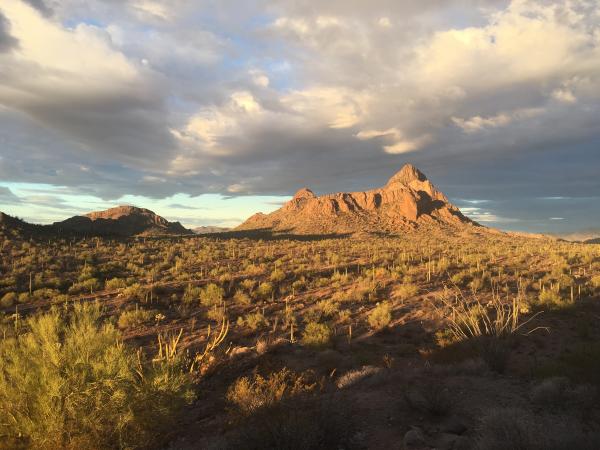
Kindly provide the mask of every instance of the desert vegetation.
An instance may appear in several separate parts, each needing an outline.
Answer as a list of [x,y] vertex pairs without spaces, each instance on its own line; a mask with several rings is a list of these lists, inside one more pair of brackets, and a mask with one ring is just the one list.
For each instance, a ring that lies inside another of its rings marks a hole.
[[[257,238],[223,234],[214,237],[62,238],[26,239],[15,235],[2,238],[0,269],[0,435],[3,448],[239,448],[240,438],[250,448],[382,448],[395,439],[407,448],[500,448],[504,438],[514,448],[558,448],[566,442],[582,448],[597,448],[600,316],[600,246],[479,231],[443,233],[435,229],[391,237],[374,236],[339,239]],[[575,423],[574,427],[551,427],[555,435],[539,436],[538,418],[546,423]]]

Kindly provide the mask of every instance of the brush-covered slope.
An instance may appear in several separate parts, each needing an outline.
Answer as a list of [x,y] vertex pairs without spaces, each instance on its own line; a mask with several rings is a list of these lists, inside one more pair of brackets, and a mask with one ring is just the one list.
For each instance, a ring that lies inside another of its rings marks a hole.
[[133,206],[120,206],[103,211],[92,212],[83,216],[75,216],[63,221],[53,223],[55,229],[90,235],[113,235],[122,236],[145,235],[184,234],[191,234],[192,232],[184,227],[178,222],[170,222],[150,210]]
[[417,228],[424,225],[447,225],[457,227],[469,227],[477,224],[463,215],[458,208],[451,204],[443,193],[430,182],[425,175],[412,165],[407,164],[382,187],[364,192],[338,193],[316,196],[309,188],[303,188],[297,192],[293,198],[279,209],[269,214],[258,213],[252,216],[235,230],[266,230],[297,234],[341,234],[367,232],[393,233]]

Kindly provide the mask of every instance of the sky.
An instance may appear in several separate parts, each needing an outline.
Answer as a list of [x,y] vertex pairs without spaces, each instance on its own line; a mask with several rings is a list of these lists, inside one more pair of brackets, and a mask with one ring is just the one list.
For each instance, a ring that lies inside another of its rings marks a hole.
[[205,225],[235,226],[255,212],[274,210],[304,185],[319,193],[364,190],[380,186],[406,163],[413,163],[468,216],[484,224],[507,230],[552,233],[571,233],[600,227],[600,0],[369,0],[287,0],[1,0],[0,5],[0,210],[35,223],[47,223],[120,204],[136,204],[190,227]]

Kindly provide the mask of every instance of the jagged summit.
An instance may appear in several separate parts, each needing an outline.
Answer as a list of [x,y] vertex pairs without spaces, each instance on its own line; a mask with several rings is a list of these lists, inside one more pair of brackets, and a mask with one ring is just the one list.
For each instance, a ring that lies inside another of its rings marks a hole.
[[422,225],[448,225],[452,226],[475,225],[471,220],[467,218],[413,165],[406,164],[383,187],[362,192],[338,193],[317,196],[308,188],[301,188],[293,198],[279,209],[269,214],[256,213],[236,229],[239,230],[266,230],[299,234],[339,234],[373,232],[395,233],[404,230],[417,228]]
[[296,193],[293,198],[294,199],[296,200],[300,199],[315,198],[316,196],[313,192],[313,191],[306,187],[304,187],[299,190]]
[[390,178],[386,186],[389,186],[398,183],[409,186],[411,182],[418,181],[422,182],[427,181],[427,178],[421,171],[411,164],[405,164],[397,173]]

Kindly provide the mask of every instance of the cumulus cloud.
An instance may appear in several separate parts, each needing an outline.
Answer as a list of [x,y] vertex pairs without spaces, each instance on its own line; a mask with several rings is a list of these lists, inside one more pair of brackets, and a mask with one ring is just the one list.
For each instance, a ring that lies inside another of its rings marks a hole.
[[[367,188],[384,182],[403,162],[413,161],[453,196],[471,198],[524,198],[522,191],[538,197],[560,185],[559,197],[583,188],[597,195],[600,187],[589,169],[600,134],[600,18],[594,1],[481,0],[421,1],[330,1],[315,6],[313,1],[254,0],[248,3],[135,0],[4,0],[0,8],[0,82],[0,136],[4,136],[0,175],[5,180],[24,180],[72,187],[108,200],[126,193],[161,198],[180,192],[195,195],[211,192],[232,196],[255,194],[289,194],[305,184],[320,192]],[[486,217],[517,217],[522,211],[497,201]],[[562,217],[563,213],[543,211],[539,217]],[[500,159],[513,167],[498,173]],[[565,177],[565,163],[576,176]]]

